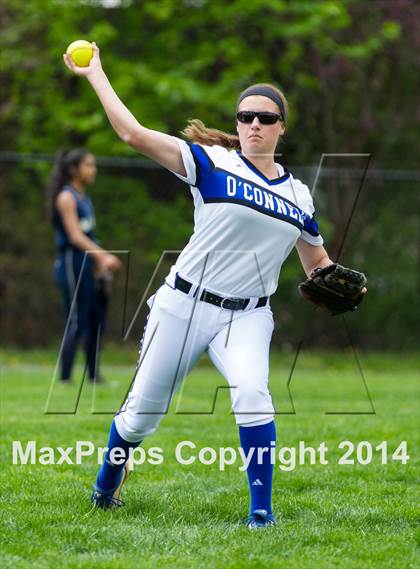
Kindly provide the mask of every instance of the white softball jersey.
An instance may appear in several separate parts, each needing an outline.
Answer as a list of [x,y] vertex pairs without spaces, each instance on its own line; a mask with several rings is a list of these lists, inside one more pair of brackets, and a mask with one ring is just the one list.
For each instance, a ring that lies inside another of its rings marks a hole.
[[268,179],[248,160],[236,150],[228,150],[220,146],[208,146],[191,143],[178,139],[187,175],[183,176],[174,172],[181,179],[189,184],[194,202],[194,232],[168,275],[168,281],[173,282],[176,274],[221,296],[248,297],[270,296],[277,288],[281,267],[300,237],[312,245],[322,245],[323,241],[315,218],[312,197],[307,186],[297,179],[283,166],[276,164],[279,176],[272,180]]

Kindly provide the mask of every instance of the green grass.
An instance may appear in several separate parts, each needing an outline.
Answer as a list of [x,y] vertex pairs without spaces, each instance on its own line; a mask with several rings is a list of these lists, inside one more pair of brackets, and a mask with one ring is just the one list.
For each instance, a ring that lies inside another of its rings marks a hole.
[[[3,496],[1,512],[2,567],[119,568],[269,568],[417,568],[415,544],[416,500],[415,484],[418,465],[418,365],[413,355],[364,354],[359,357],[377,414],[327,415],[326,411],[369,412],[372,408],[351,353],[305,353],[299,358],[291,386],[296,414],[280,414],[276,420],[279,445],[295,447],[300,440],[317,447],[323,440],[327,444],[329,465],[298,465],[290,473],[275,467],[274,506],[281,523],[274,531],[250,532],[239,524],[247,512],[248,496],[246,477],[235,464],[221,473],[217,464],[182,466],[173,457],[177,442],[191,439],[198,447],[238,446],[237,430],[229,410],[228,390],[220,390],[214,415],[174,414],[176,400],[157,433],[145,441],[144,448],[162,447],[165,461],[159,467],[147,464],[137,467],[125,489],[126,508],[113,512],[90,512],[90,489],[98,468],[93,457],[78,465],[12,465],[11,440],[36,440],[40,446],[73,446],[77,440],[89,440],[104,447],[111,416],[90,413],[115,410],[132,376],[136,350],[105,352],[107,385],[98,387],[92,405],[93,387],[84,388],[76,415],[44,415],[44,408],[53,370],[54,352],[1,352],[2,426],[2,482]],[[390,452],[406,439],[410,458],[406,465],[390,460],[386,466],[380,463],[380,453],[374,453],[371,465],[338,465],[339,441],[369,441],[375,446],[386,439]],[[186,381],[179,410],[209,410],[215,387],[225,382],[204,360]],[[286,386],[293,354],[272,355],[270,386],[277,409],[289,413],[292,409]],[[76,387],[55,386],[50,404],[61,411],[73,407]]]

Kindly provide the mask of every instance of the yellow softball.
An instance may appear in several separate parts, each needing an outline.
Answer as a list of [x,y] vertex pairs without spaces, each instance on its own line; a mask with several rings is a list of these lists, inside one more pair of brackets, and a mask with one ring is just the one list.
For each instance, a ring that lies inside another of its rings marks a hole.
[[66,53],[69,54],[74,63],[79,67],[88,67],[91,60],[93,56],[93,48],[91,43],[85,40],[76,40],[69,45],[67,49]]

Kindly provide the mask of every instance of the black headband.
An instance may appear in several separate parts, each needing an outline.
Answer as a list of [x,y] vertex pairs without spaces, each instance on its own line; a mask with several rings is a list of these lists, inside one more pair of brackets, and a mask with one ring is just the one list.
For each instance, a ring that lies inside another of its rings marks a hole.
[[249,96],[255,95],[259,95],[264,96],[269,98],[276,103],[280,110],[283,121],[285,121],[287,117],[286,116],[285,106],[283,101],[276,91],[270,87],[266,86],[251,86],[243,91],[239,96],[237,103],[237,110],[239,105],[243,99]]

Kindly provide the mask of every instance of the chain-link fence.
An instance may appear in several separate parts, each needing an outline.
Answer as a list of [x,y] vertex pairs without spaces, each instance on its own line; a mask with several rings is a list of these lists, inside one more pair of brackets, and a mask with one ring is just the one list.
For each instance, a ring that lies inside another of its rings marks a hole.
[[[359,194],[366,161],[346,161],[337,158],[324,161],[318,177],[314,198],[321,232],[328,252],[333,259],[340,250],[340,263],[365,271],[369,280],[369,294],[356,313],[334,319],[317,311],[298,296],[296,284],[305,277],[295,251],[283,266],[278,289],[271,302],[276,322],[273,344],[279,346],[294,345],[301,340],[315,346],[345,346],[349,344],[349,333],[360,346],[372,348],[413,348],[418,342],[419,249],[418,221],[420,172],[369,168]],[[129,341],[137,342],[142,330],[147,309],[143,302],[160,284],[193,231],[193,204],[188,187],[170,173],[147,160],[132,158],[98,157],[98,177],[90,192],[95,206],[97,221],[96,235],[104,249],[119,251],[125,269],[115,278],[108,318],[106,338],[115,342]],[[24,347],[45,346],[57,341],[63,333],[64,322],[61,298],[53,276],[55,254],[53,229],[46,218],[45,187],[52,165],[53,156],[7,153],[0,153],[1,244],[0,263],[1,317],[0,332],[2,345],[16,345]],[[293,174],[311,187],[318,174],[316,166],[289,167]]]

